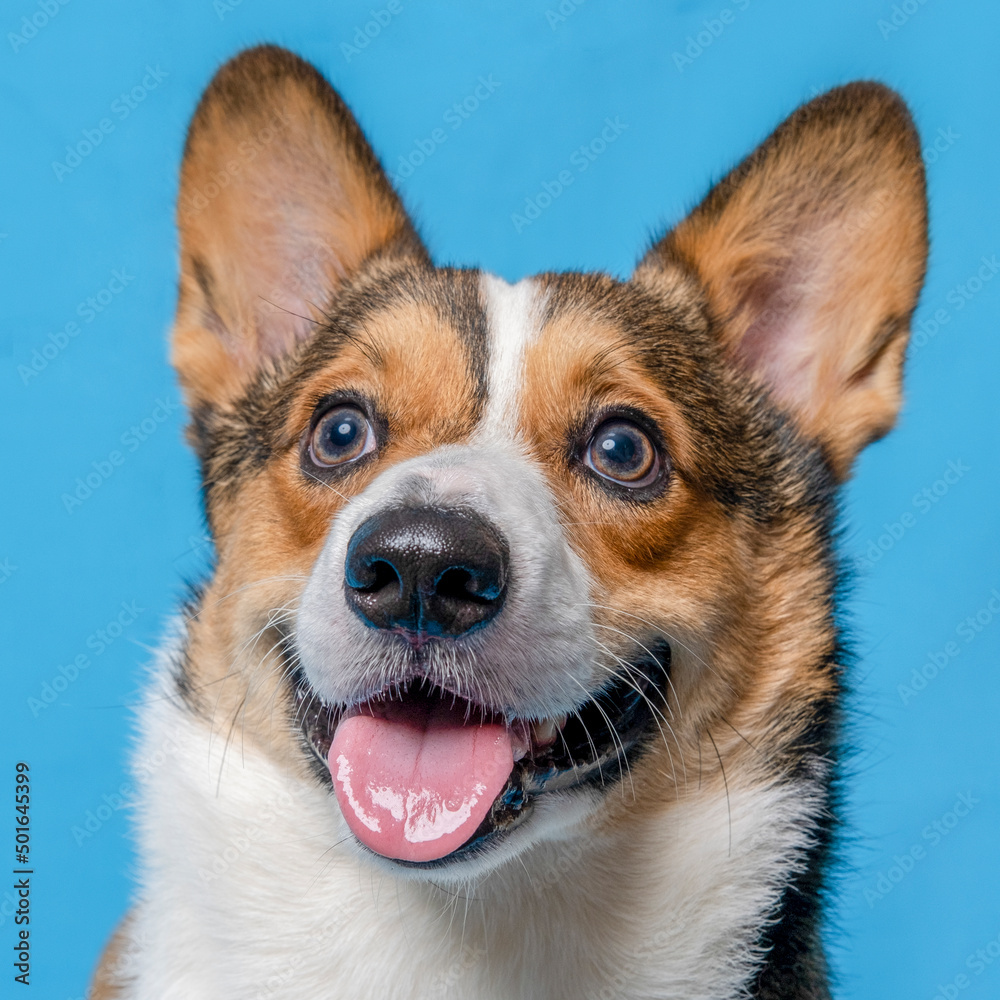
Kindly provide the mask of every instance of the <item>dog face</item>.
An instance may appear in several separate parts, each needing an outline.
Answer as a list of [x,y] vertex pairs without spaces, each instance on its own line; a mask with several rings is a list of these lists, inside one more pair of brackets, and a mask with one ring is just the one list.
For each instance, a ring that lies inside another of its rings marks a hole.
[[899,406],[902,361],[926,255],[924,192],[918,141],[900,101],[879,85],[851,84],[804,106],[644,257],[628,282],[601,275],[545,274],[511,285],[484,272],[434,268],[347,108],[314,69],[270,47],[247,52],[221,70],[198,107],[185,154],[179,210],[182,276],[173,354],[192,413],[191,438],[202,462],[206,511],[217,544],[217,572],[198,600],[178,684],[190,707],[227,740],[238,732],[303,781],[326,785],[359,854],[405,879],[464,879],[499,866],[541,841],[616,828],[670,807],[692,786],[779,781],[827,753],[838,688],[838,640],[832,612],[838,574],[831,547],[835,493],[861,447],[890,428]]

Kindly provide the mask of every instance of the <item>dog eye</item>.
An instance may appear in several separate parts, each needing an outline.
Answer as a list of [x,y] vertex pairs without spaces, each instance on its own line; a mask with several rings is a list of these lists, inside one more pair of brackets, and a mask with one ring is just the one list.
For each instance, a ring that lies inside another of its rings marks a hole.
[[368,417],[357,407],[350,405],[341,405],[332,409],[319,420],[314,429],[310,441],[310,456],[317,465],[329,467],[340,465],[354,461],[374,450],[376,446],[375,434]]
[[591,438],[584,457],[585,464],[600,476],[615,483],[634,488],[648,485],[656,479],[661,465],[657,451],[648,435],[632,422],[622,419],[612,419],[601,424]]

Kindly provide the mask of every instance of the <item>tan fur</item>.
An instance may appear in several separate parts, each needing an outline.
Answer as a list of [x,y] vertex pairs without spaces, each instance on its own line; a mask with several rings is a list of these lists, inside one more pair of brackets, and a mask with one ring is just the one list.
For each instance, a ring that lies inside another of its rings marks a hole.
[[117,1000],[122,994],[127,976],[130,957],[127,950],[130,942],[131,918],[127,915],[119,924],[106,946],[101,956],[87,995],[89,1000]]
[[[387,310],[372,321],[359,341],[347,344],[337,357],[301,382],[282,435],[286,445],[259,477],[248,483],[233,502],[221,502],[213,515],[217,524],[219,568],[203,599],[202,610],[190,625],[192,677],[225,739],[250,739],[284,761],[293,772],[304,770],[300,751],[289,734],[272,722],[286,695],[276,668],[275,637],[270,629],[251,642],[272,617],[290,617],[277,609],[293,609],[325,538],[328,526],[350,496],[366,488],[381,467],[422,453],[437,445],[464,440],[472,432],[474,403],[456,332],[427,307],[414,305]],[[346,385],[376,401],[390,421],[392,442],[380,457],[380,466],[366,466],[334,487],[303,478],[299,465],[299,441],[317,398]],[[413,379],[413,371],[427,371],[429,378]],[[233,677],[234,665],[245,677]]]

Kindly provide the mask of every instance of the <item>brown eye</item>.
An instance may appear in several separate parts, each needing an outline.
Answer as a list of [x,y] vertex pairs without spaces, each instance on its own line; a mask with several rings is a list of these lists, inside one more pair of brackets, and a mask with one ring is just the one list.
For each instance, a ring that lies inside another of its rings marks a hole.
[[310,441],[310,455],[317,465],[329,467],[352,462],[374,450],[376,446],[375,434],[369,419],[357,406],[341,405],[332,409],[319,420],[314,429]]
[[660,461],[655,448],[648,435],[635,424],[623,419],[611,419],[600,425],[590,440],[584,459],[586,465],[599,475],[618,484],[633,488],[648,485],[654,481],[660,469]]

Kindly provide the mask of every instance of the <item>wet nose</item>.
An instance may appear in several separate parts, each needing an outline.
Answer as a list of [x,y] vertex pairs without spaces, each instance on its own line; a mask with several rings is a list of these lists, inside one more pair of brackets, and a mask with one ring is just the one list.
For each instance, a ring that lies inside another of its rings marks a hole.
[[417,635],[457,637],[484,626],[500,611],[506,595],[509,560],[508,545],[499,531],[482,516],[472,511],[424,507],[391,509],[369,517],[356,529],[349,544],[345,564],[345,595],[352,610],[369,626],[389,630],[401,630]]

